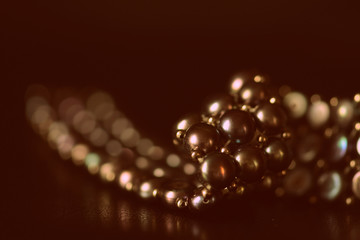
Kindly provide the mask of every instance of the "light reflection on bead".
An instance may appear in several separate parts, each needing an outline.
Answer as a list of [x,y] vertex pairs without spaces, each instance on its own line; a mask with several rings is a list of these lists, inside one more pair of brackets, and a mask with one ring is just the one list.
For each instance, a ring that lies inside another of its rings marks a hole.
[[291,92],[287,94],[286,94],[283,100],[283,103],[286,108],[289,112],[292,117],[295,118],[299,118],[303,116],[306,112],[308,105],[306,97],[301,93],[299,92]]
[[275,140],[271,140],[267,145],[266,144],[265,151],[267,154],[268,159],[267,164],[270,170],[279,171],[287,169],[287,168],[290,164],[291,160],[290,153],[288,147],[285,143],[286,142],[277,139],[273,139]]
[[134,170],[126,170],[122,172],[121,172],[118,179],[118,184],[119,182],[120,187],[128,191],[132,191],[134,186],[136,183],[136,181],[140,181],[139,174]]
[[85,165],[90,173],[93,174],[99,173],[98,172],[100,168],[101,159],[99,155],[99,154],[92,152],[88,154],[85,159]]
[[360,155],[360,137],[359,137],[356,144],[356,147],[358,155]]
[[352,181],[352,191],[357,198],[360,199],[360,171],[358,172],[353,176]]
[[338,135],[333,136],[330,140],[330,144],[328,152],[328,157],[330,161],[335,162],[339,162],[345,155],[347,151],[348,143],[348,141],[345,135],[338,134],[340,135]]
[[89,148],[84,144],[77,144],[72,148],[71,153],[71,157],[75,165],[83,165],[85,161],[85,159],[89,152]]
[[315,101],[309,108],[307,117],[309,122],[312,127],[317,128],[321,127],[329,120],[330,114],[330,110],[329,106],[326,102],[322,101]]
[[245,84],[240,91],[240,98],[244,103],[249,105],[254,106],[265,100],[267,96],[267,93],[264,84],[261,83],[249,82]]
[[154,179],[146,180],[141,183],[139,188],[138,193],[142,198],[147,199],[148,199],[154,196],[154,192],[158,190],[165,180],[166,179],[156,178]]
[[348,126],[353,118],[354,114],[354,106],[352,102],[348,100],[341,100],[338,104],[336,108],[335,121],[343,127],[344,127]]
[[327,172],[322,174],[318,179],[317,183],[319,191],[319,195],[324,199],[330,201],[336,199],[339,195],[342,189],[342,181],[341,177],[338,172],[333,171],[331,172]]
[[100,174],[99,172],[100,178],[104,181],[108,182],[112,182],[114,181],[116,176],[115,171],[114,165],[113,164],[109,162],[110,163],[106,163],[102,165],[101,164],[100,170]]
[[231,96],[223,94],[224,95],[219,95],[215,96],[209,100],[208,101],[205,108],[205,113],[210,115],[213,116],[218,116],[222,111],[231,110],[234,103],[234,102],[233,98]]

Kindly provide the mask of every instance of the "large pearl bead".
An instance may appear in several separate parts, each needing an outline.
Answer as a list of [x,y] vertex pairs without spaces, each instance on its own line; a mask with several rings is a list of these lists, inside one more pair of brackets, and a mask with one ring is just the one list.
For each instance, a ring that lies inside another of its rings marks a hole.
[[173,137],[175,145],[180,145],[182,142],[185,132],[193,125],[197,123],[201,122],[201,116],[198,114],[188,114],[184,116],[174,125],[173,130]]
[[234,155],[235,159],[239,164],[240,168],[240,178],[245,181],[248,182],[253,182],[259,180],[264,174],[266,168],[265,166],[266,162],[266,158],[264,153],[262,149],[260,149],[252,147],[247,147],[249,148],[242,148],[237,151]]
[[259,122],[260,128],[270,133],[275,133],[281,131],[284,126],[285,126],[287,119],[286,115],[282,108],[278,105],[276,104],[266,103],[262,105],[255,111],[255,115],[258,122]]
[[218,145],[219,145],[220,139],[219,133],[216,128],[210,125],[203,123],[199,123],[190,127],[186,132],[184,139],[184,144],[186,149],[190,152],[197,152],[203,154],[205,154],[212,151],[217,149]]
[[213,152],[205,156],[204,160],[200,166],[201,176],[208,184],[216,189],[220,189],[225,187],[229,185],[234,179],[236,175],[237,171],[237,164],[233,158],[226,154],[217,152]]
[[249,82],[245,84],[240,91],[240,95],[239,96],[243,103],[253,106],[255,106],[266,99],[267,95],[267,93],[265,87],[263,83]]
[[220,114],[223,111],[232,109],[233,104],[234,106],[234,101],[232,97],[229,95],[221,94],[223,95],[219,95],[215,96],[214,97],[209,99],[205,105],[205,113],[211,116],[216,116]]
[[221,131],[225,133],[230,139],[239,143],[245,143],[251,141],[255,133],[256,128],[254,119],[250,113],[244,111],[236,110],[230,110],[223,115],[220,120],[220,127]]
[[268,160],[267,164],[268,168],[272,170],[277,171],[285,170],[290,165],[291,161],[291,159],[289,149],[285,142],[282,141],[278,139],[274,139],[269,142],[265,148],[265,150]]

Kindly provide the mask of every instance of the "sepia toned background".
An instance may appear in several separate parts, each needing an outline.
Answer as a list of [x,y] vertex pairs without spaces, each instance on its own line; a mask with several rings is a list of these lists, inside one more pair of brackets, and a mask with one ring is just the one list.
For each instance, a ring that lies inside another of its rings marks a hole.
[[4,180],[1,229],[5,239],[34,235],[59,236],[66,235],[84,238],[96,235],[103,236],[128,237],[139,236],[148,238],[169,237],[195,237],[201,239],[230,237],[239,239],[285,237],[319,239],[360,239],[360,209],[347,209],[336,205],[310,206],[296,202],[280,202],[257,199],[234,206],[224,206],[212,212],[194,216],[171,211],[139,200],[110,187],[105,187],[85,173],[62,161],[27,125],[24,114],[23,97],[27,86],[32,83],[41,83],[53,89],[60,87],[72,87],[78,89],[89,86],[106,90],[112,94],[119,108],[148,136],[164,144],[171,143],[171,126],[181,114],[200,110],[203,99],[212,94],[226,90],[229,78],[238,71],[254,68],[269,75],[273,83],[279,85],[286,84],[308,94],[319,93],[326,98],[333,96],[351,96],[360,89],[359,65],[360,58],[359,10],[352,1],[242,1],[218,3],[186,3],[179,1],[152,2],[118,1],[39,1],[11,2],[0,9],[1,20],[2,95],[3,123],[8,146],[1,149],[10,155],[2,162]]

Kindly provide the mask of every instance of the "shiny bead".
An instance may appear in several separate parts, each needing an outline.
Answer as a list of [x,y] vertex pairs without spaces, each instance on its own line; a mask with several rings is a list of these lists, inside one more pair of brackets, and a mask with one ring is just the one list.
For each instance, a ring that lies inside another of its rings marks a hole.
[[335,113],[334,116],[335,120],[341,127],[345,127],[349,125],[353,119],[355,112],[354,106],[353,102],[352,102],[348,100],[341,100],[337,105],[335,109]]
[[358,155],[360,155],[360,137],[358,137],[356,144],[356,150]]
[[207,104],[205,104],[205,110],[204,112],[208,115],[213,116],[217,116],[223,111],[230,110],[234,104],[234,102],[233,98],[229,95],[222,94],[222,95],[215,96],[207,101]]
[[240,91],[240,101],[241,99],[244,104],[252,105],[250,106],[255,106],[262,102],[266,99],[267,95],[266,89],[264,84],[262,83],[249,82],[245,84]]
[[345,155],[347,151],[348,147],[348,141],[345,135],[339,134],[338,135],[334,135],[330,140],[329,145],[329,147],[327,151],[329,160],[334,163],[340,162],[340,161]]
[[187,151],[191,152],[195,152],[203,154],[213,151],[217,149],[220,141],[220,137],[218,132],[216,128],[210,125],[202,123],[198,123],[190,127],[186,132],[184,139],[184,144]]
[[287,193],[291,195],[298,196],[303,196],[307,193],[308,193],[312,186],[312,175],[308,169],[304,168],[297,168],[293,170],[288,172],[284,179],[284,188]]
[[230,85],[230,92],[231,94],[235,94],[239,93],[239,92],[245,84],[246,83],[252,81],[254,77],[254,73],[247,72],[243,72],[235,75],[231,78]]
[[285,107],[288,111],[291,117],[296,118],[300,118],[305,115],[308,105],[307,99],[306,98],[302,93],[298,92],[290,92],[284,96],[283,103]]
[[266,168],[265,163],[266,165],[266,158],[263,150],[261,149],[250,147],[246,147],[248,148],[242,148],[237,151],[234,155],[235,159],[239,164],[240,168],[240,178],[245,181],[247,182],[251,182],[259,180],[264,174]]
[[259,122],[260,128],[270,133],[276,133],[282,130],[285,126],[287,119],[286,115],[282,108],[277,104],[266,103],[262,105],[255,111],[256,120]]
[[203,163],[200,165],[201,177],[211,186],[217,189],[221,189],[229,185],[233,181],[235,177],[237,172],[237,168],[236,163],[234,159],[228,155],[223,153],[214,152],[205,156]]
[[250,113],[244,111],[236,110],[230,110],[225,113],[221,118],[219,123],[221,131],[225,133],[229,138],[237,143],[245,143],[251,141],[255,133],[256,128],[254,120]]
[[289,149],[285,142],[277,139],[274,139],[269,142],[265,148],[265,152],[267,153],[268,162],[267,163],[268,168],[275,171],[279,171],[287,169],[291,162],[291,159]]
[[296,145],[296,156],[298,160],[305,163],[312,162],[317,157],[321,150],[322,146],[322,139],[319,135],[313,134],[309,134],[302,138]]
[[176,123],[173,128],[173,132],[174,144],[177,145],[181,144],[186,131],[193,125],[197,123],[201,122],[201,116],[198,114],[187,114]]
[[360,199],[360,171],[358,172],[353,176],[352,181],[352,191],[355,196],[359,199]]
[[326,200],[330,201],[335,199],[340,195],[342,188],[342,181],[341,177],[339,173],[334,171],[330,171],[332,172],[326,172],[321,175],[318,179],[317,184],[320,197]]
[[326,102],[322,101],[315,101],[310,107],[308,111],[307,117],[310,124],[313,128],[319,128],[325,125],[328,121],[330,117],[330,110],[329,106]]
[[158,191],[159,187],[165,182],[165,179],[161,178],[154,178],[156,179],[152,179],[146,180],[142,182],[141,183],[136,191],[142,198],[147,199],[152,197],[155,195],[155,191]]
[[178,179],[174,180],[166,181],[159,189],[158,193],[158,197],[160,197],[164,203],[172,207],[181,207],[184,205],[182,204],[187,204],[186,202],[186,198],[188,198],[194,189],[194,186],[187,180]]
[[218,198],[218,196],[208,191],[204,194],[204,189],[207,190],[203,187],[200,188],[195,190],[195,192],[191,197],[189,203],[191,208],[197,210],[205,210],[213,206],[217,202]]
[[132,191],[135,185],[140,181],[141,181],[141,175],[138,171],[134,169],[129,169],[131,170],[125,170],[123,171],[119,174],[118,183],[120,186],[122,188],[128,191]]

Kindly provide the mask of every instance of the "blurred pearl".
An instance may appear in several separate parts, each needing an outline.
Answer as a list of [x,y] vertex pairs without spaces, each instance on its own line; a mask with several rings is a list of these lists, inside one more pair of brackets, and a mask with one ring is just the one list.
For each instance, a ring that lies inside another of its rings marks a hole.
[[147,199],[153,197],[155,191],[160,188],[160,187],[165,181],[165,179],[161,178],[154,178],[156,179],[151,179],[143,181],[140,185],[136,191],[142,198]]
[[360,137],[359,137],[356,144],[356,149],[359,156],[360,154]]
[[310,125],[315,128],[318,128],[322,126],[329,120],[330,114],[330,110],[329,106],[326,102],[322,101],[316,101],[318,102],[314,102],[310,107],[308,111],[308,115],[307,115]]
[[329,147],[327,151],[328,155],[328,159],[333,162],[339,162],[345,155],[347,151],[348,145],[348,141],[345,135],[339,134],[338,135],[334,135],[330,140]]
[[249,82],[245,84],[240,91],[240,99],[244,102],[242,103],[247,104],[253,106],[254,106],[265,100],[267,96],[267,93],[264,84],[262,83]]
[[178,199],[186,199],[191,193],[194,189],[194,185],[190,184],[188,180],[176,179],[178,180],[172,180],[164,182],[160,188],[159,187],[158,197],[160,197],[164,203],[172,207],[176,207]]
[[348,100],[341,100],[336,107],[335,112],[335,121],[340,125],[343,127],[344,127],[348,126],[351,122],[353,118],[354,114],[354,106],[352,102]]
[[228,155],[223,153],[214,152],[205,156],[204,160],[200,166],[201,175],[203,179],[213,187],[219,189],[223,188],[229,185],[234,179],[236,175],[237,169],[236,163],[234,159]]
[[231,79],[230,84],[230,93],[233,94],[239,93],[239,92],[241,89],[245,84],[245,83],[249,82],[253,80],[255,74],[250,72],[243,72],[235,74]]
[[268,168],[275,171],[279,171],[287,169],[291,162],[291,159],[289,149],[287,145],[283,141],[276,139],[270,141],[265,148],[265,152],[267,153],[268,161]]
[[335,199],[339,196],[342,189],[342,181],[341,177],[338,172],[332,171],[331,172],[327,172],[322,174],[318,179],[317,183],[320,197],[326,200],[330,201]]
[[355,196],[359,199],[360,199],[360,171],[358,172],[353,176],[352,181],[352,190]]
[[312,175],[308,169],[304,168],[297,168],[288,172],[286,175],[284,179],[284,187],[285,191],[291,195],[299,196],[303,196],[304,195],[311,189],[312,183]]
[[260,127],[264,130],[268,132],[273,133],[281,131],[284,127],[286,123],[287,118],[285,113],[282,108],[278,105],[276,104],[266,103],[262,105],[255,111],[255,114],[256,118],[260,124]]
[[283,100],[283,103],[285,107],[293,118],[299,118],[303,116],[306,112],[308,105],[307,99],[306,98],[302,93],[298,92],[291,92],[287,94],[286,94]]
[[229,95],[221,94],[223,95],[219,95],[212,97],[214,98],[209,99],[205,105],[205,113],[211,115],[211,116],[215,116],[219,115],[221,111],[229,110],[232,109],[234,102],[233,98]]
[[261,149],[250,147],[246,148],[242,148],[237,151],[234,155],[236,161],[239,163],[240,167],[240,176],[244,181],[251,182],[259,180],[264,174],[265,170],[266,158],[264,153],[262,149]]
[[141,181],[141,175],[138,171],[134,169],[129,169],[131,170],[126,170],[121,172],[118,179],[118,184],[119,182],[120,187],[128,191],[132,191],[135,185],[140,181]]
[[251,141],[255,133],[256,128],[254,120],[250,113],[244,111],[236,110],[229,110],[221,117],[220,122],[220,128],[230,139],[235,141],[238,143],[245,143]]
[[[173,130],[172,137],[173,135],[174,143],[175,145],[179,145],[182,144],[183,137],[186,131],[192,126],[196,124],[201,122],[201,116],[198,114],[188,114],[183,117],[174,125]],[[180,135],[177,134],[181,133],[180,134]]]
[[193,152],[194,151],[199,152],[203,154],[205,154],[214,150],[216,150],[220,141],[220,137],[218,132],[216,128],[210,125],[202,123],[198,123],[190,127],[186,132],[184,139],[184,143],[185,147],[189,152]]
[[217,196],[212,193],[209,193],[208,196],[204,196],[203,191],[204,187],[197,189],[190,199],[190,206],[192,209],[199,210],[205,210],[211,207],[216,203],[218,199]]
[[311,134],[307,135],[299,141],[296,145],[296,156],[298,160],[305,163],[312,162],[318,155],[321,150],[322,142],[322,138],[319,136],[315,134]]

